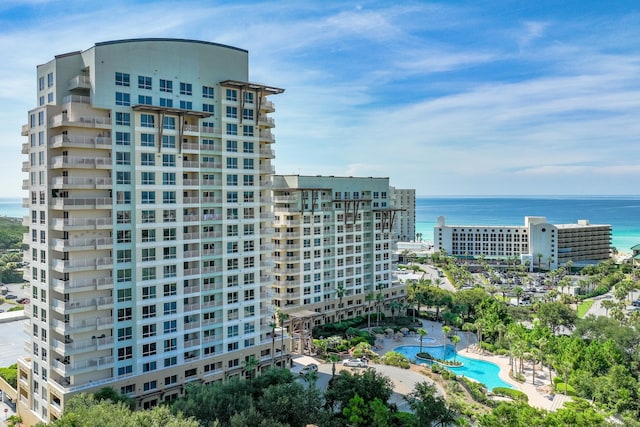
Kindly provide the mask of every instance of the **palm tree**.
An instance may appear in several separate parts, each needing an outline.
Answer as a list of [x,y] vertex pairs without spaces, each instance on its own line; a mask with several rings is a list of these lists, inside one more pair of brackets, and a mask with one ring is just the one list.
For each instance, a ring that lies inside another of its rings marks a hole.
[[246,379],[248,379],[252,378],[254,369],[255,369],[258,364],[258,362],[256,358],[252,355],[250,356],[249,356],[242,362],[244,366],[244,375]]
[[371,331],[371,327],[370,323],[371,323],[370,319],[371,313],[371,304],[374,300],[376,296],[372,293],[370,293],[365,296],[365,300],[368,304],[367,319],[368,325],[368,329],[369,333]]
[[271,360],[271,366],[273,367],[275,363],[275,333],[276,323],[272,321],[272,322],[269,323],[269,327],[271,328],[271,335],[272,339],[271,352],[272,357]]
[[445,360],[446,358],[446,344],[448,336],[449,335],[451,331],[451,327],[445,325],[445,326],[442,327],[443,337],[443,355],[442,359]]
[[427,335],[428,335],[428,332],[423,328],[418,328],[416,332],[417,332],[420,338],[420,353],[422,353],[423,338]]
[[289,315],[283,311],[281,310],[277,312],[277,316],[280,324],[281,332],[281,357],[283,357],[285,352],[284,341],[284,322],[289,319]]
[[335,354],[331,354],[328,358],[328,359],[332,364],[332,380],[334,379],[336,370],[336,362],[340,360],[340,358],[339,356]]
[[535,256],[536,260],[537,258],[538,271],[542,270],[541,269],[541,259],[542,259],[544,255],[541,253],[536,253]]
[[377,316],[377,320],[376,324],[378,327],[380,323],[381,311],[382,302],[384,301],[384,296],[383,294],[380,290],[376,295],[376,300]]
[[457,353],[457,344],[460,342],[461,338],[457,335],[453,335],[451,338],[451,342],[453,343],[454,347],[454,362],[456,361]]
[[342,306],[342,303],[345,292],[344,286],[340,283],[336,288],[336,294],[339,299],[339,303],[338,310],[336,310],[336,322],[340,322],[341,320],[340,316],[338,315],[339,311],[339,310]]
[[390,311],[391,309],[392,318],[395,322],[395,313],[397,309],[399,312],[402,306],[402,305],[399,301],[395,300],[389,304]]

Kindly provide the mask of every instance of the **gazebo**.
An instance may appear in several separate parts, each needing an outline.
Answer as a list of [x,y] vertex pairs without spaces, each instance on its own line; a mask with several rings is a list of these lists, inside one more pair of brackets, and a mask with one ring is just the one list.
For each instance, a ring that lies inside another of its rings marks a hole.
[[289,321],[292,340],[291,345],[291,353],[304,355],[305,354],[311,355],[314,349],[313,345],[312,334],[315,319],[322,316],[324,314],[309,310],[301,310],[289,313]]

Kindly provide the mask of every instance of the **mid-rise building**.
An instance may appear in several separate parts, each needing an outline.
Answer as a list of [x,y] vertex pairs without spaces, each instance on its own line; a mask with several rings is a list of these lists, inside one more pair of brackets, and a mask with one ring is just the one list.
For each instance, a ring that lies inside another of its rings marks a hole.
[[275,175],[274,180],[273,197],[275,214],[273,303],[276,309],[288,314],[293,340],[291,351],[304,352],[310,348],[310,335],[314,325],[329,323],[366,314],[376,309],[376,294],[383,295],[378,301],[387,310],[390,303],[406,297],[405,286],[393,278],[392,254],[396,238],[395,217],[400,208],[393,206],[388,178],[373,178],[325,176]]
[[481,256],[490,259],[504,259],[517,257],[524,262],[528,260],[532,268],[554,269],[569,262],[575,267],[598,263],[610,258],[611,240],[611,225],[597,224],[590,224],[588,220],[580,220],[574,224],[549,224],[545,217],[525,217],[525,224],[521,226],[493,225],[445,225],[445,218],[440,216],[434,230],[434,247],[436,251],[442,250],[451,256],[476,258]]
[[271,286],[272,226],[271,183],[274,135],[273,103],[267,98],[284,90],[248,81],[248,51],[215,43],[170,39],[140,39],[98,43],[86,50],[59,55],[37,68],[37,106],[30,111],[22,133],[28,139],[23,145],[26,198],[23,205],[28,209],[24,276],[32,290],[25,358],[19,360],[18,411],[27,423],[57,419],[70,395],[109,387],[137,399],[143,408],[177,397],[186,381],[209,381],[241,374],[248,360],[265,366],[278,361],[272,347],[270,323],[273,313],[267,291]]

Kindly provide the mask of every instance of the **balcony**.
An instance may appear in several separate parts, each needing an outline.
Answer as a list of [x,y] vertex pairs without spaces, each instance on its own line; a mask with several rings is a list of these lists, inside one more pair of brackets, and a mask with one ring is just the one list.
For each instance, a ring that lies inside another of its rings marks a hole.
[[260,141],[264,141],[269,143],[273,143],[275,142],[275,138],[273,134],[269,131],[260,131],[259,133],[259,137]]
[[54,218],[49,221],[53,229],[60,231],[66,231],[83,229],[88,230],[99,228],[111,228],[113,224],[112,218],[108,217],[103,218]]
[[86,319],[73,322],[68,322],[66,323],[57,319],[52,319],[51,324],[56,331],[57,332],[62,335],[70,335],[76,333],[96,331],[99,329],[103,329],[106,327],[113,327],[113,317],[102,317],[98,318]]
[[108,237],[103,237],[99,238],[77,239],[52,239],[52,249],[62,252],[76,250],[85,250],[107,248],[111,247],[113,245],[112,238]]
[[272,128],[275,127],[275,122],[273,118],[265,116],[266,115],[261,115],[258,122],[258,125],[264,127],[268,127]]
[[26,161],[22,163],[22,172],[28,172],[30,170],[30,166],[29,162]]
[[83,280],[72,280],[52,279],[53,289],[62,294],[67,293],[91,291],[112,288],[113,286],[113,277],[104,277],[102,278],[98,278]]
[[28,142],[22,144],[21,153],[23,154],[27,154],[29,153],[30,145]]
[[112,165],[112,159],[108,157],[83,157],[61,156],[54,156],[50,164],[51,168],[55,169],[58,168],[79,168],[102,169],[111,169]]
[[112,268],[113,264],[113,258],[109,257],[102,257],[100,258],[91,258],[72,260],[61,260],[57,259],[52,261],[51,263],[54,270],[61,273],[65,273],[79,271],[87,271],[91,270]]
[[79,89],[86,90],[91,89],[91,81],[89,76],[79,75],[69,80],[68,86],[68,90],[74,90]]
[[51,305],[54,310],[62,315],[89,311],[104,310],[113,308],[113,297],[97,297],[99,298],[80,299],[82,300],[64,302],[60,300],[53,300]]
[[68,95],[63,98],[62,103],[63,104],[79,103],[82,104],[90,104],[90,97],[88,96],[76,95]]
[[29,132],[29,125],[27,124],[21,126],[21,136],[28,136]]
[[53,177],[50,184],[55,188],[59,189],[84,188],[89,189],[112,188],[112,179],[110,178],[69,177]]
[[76,208],[87,209],[91,208],[102,209],[111,209],[113,204],[113,198],[54,198],[49,206],[53,209],[67,209]]
[[[69,126],[70,127],[98,128],[109,129],[111,126],[111,120],[109,117],[91,116],[71,117],[67,114],[57,114],[51,118],[49,123],[51,127]],[[88,97],[83,97],[71,96],[64,99],[71,98],[86,99],[88,102]]]
[[74,362],[67,364],[65,364],[57,360],[53,361],[52,365],[55,371],[65,377],[77,375],[95,370],[113,368],[113,363],[114,359],[112,355],[103,357],[97,358]]
[[260,108],[262,111],[269,112],[274,112],[275,110],[275,106],[273,102],[271,101],[263,101],[260,106]]
[[259,172],[262,174],[274,174],[275,172],[275,167],[272,165],[260,165],[259,168]]
[[50,138],[50,148],[64,148],[73,147],[86,148],[107,149],[111,149],[112,145],[112,138],[108,136],[90,136],[66,135],[60,134],[62,135],[57,135]]

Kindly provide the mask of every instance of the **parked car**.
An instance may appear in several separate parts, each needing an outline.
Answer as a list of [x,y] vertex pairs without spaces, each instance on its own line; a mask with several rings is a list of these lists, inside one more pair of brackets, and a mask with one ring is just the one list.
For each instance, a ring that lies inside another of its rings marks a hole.
[[21,304],[25,305],[30,303],[30,299],[28,298],[22,298],[17,300],[18,303]]
[[302,369],[299,373],[300,375],[304,375],[308,374],[312,372],[316,372],[318,371],[318,367],[317,365],[312,363],[312,364],[307,365],[304,367]]
[[10,295],[6,295],[5,298],[8,299],[17,299],[17,296],[12,294],[8,294]]
[[356,367],[366,367],[368,363],[364,360],[359,358],[355,358],[353,359],[347,359],[343,361],[343,366]]
[[640,307],[640,299],[637,299],[635,300],[630,304],[635,307]]

